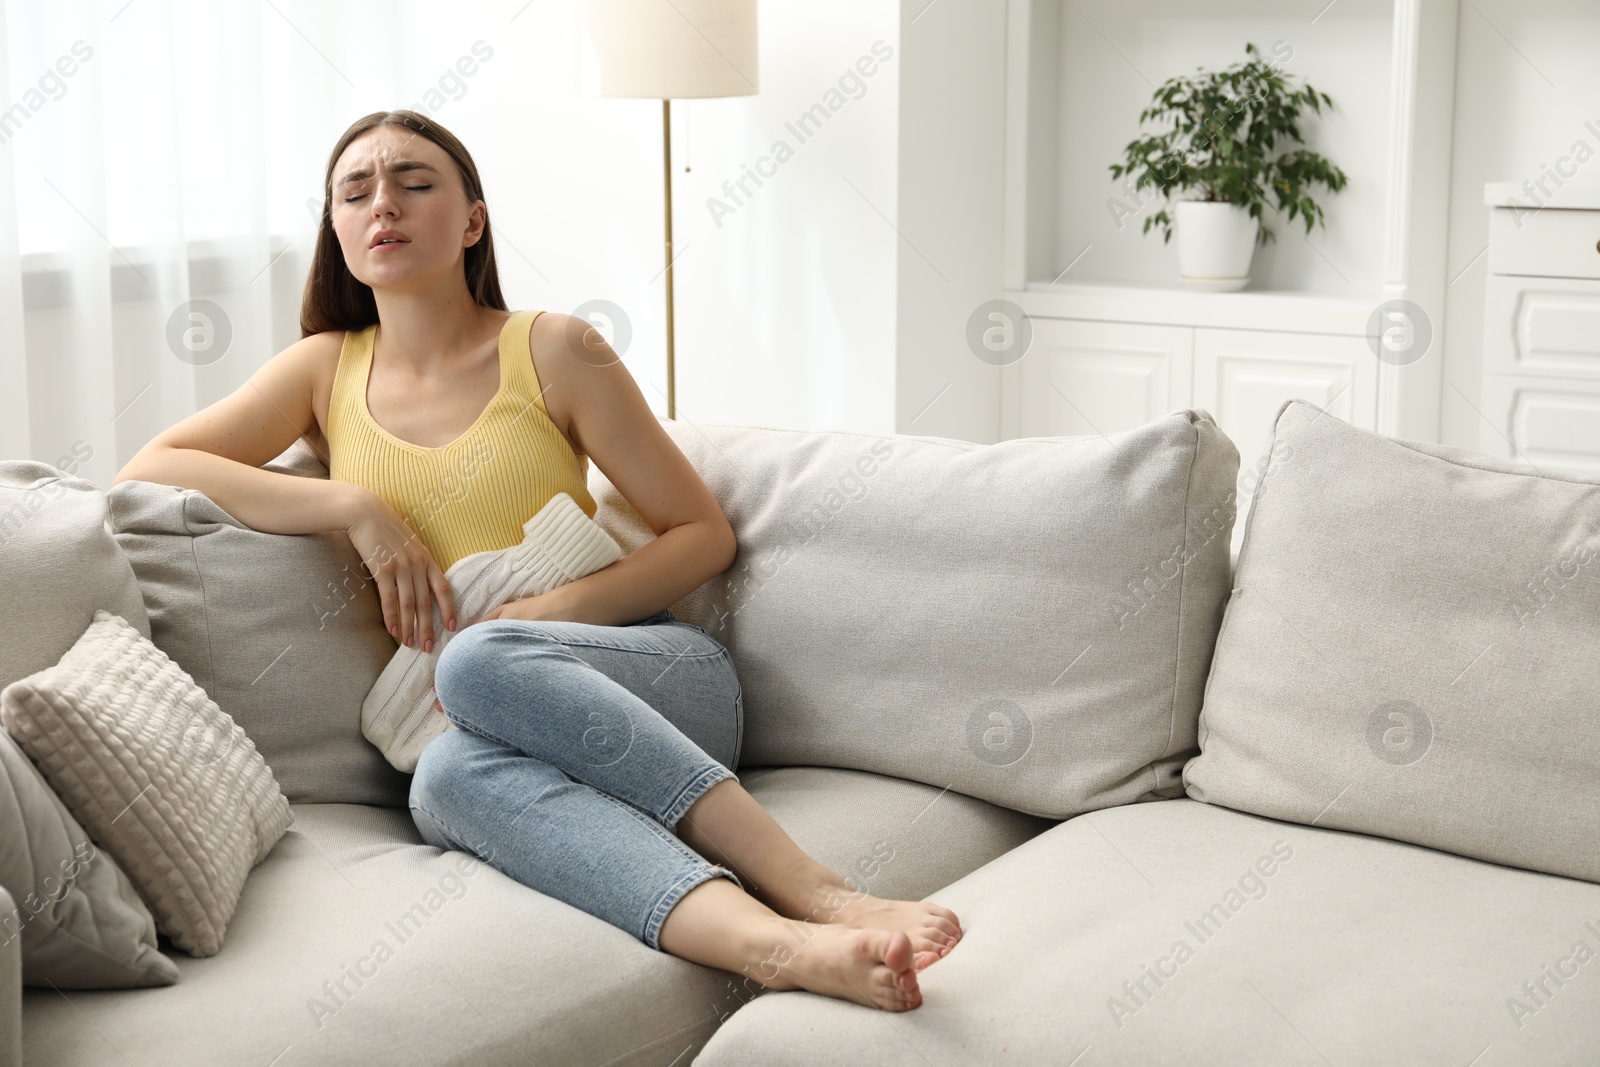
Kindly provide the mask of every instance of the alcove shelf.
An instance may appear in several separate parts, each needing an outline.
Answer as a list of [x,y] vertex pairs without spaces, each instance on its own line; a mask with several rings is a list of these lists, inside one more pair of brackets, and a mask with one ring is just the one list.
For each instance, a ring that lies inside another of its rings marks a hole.
[[[1352,423],[1398,436],[1437,441],[1456,16],[1454,0],[1347,0],[1293,12],[1279,0],[1009,0],[1007,29],[1004,296],[1026,311],[1034,328],[1030,351],[1002,371],[1003,436],[1112,433],[1191,405],[1208,410],[1240,448],[1242,469],[1259,459],[1274,411],[1289,396],[1303,397]],[[1341,193],[1317,192],[1329,225],[1306,235],[1302,225],[1268,213],[1276,240],[1257,249],[1248,288],[1234,293],[1192,292],[1179,284],[1175,246],[1141,226],[1163,202],[1112,178],[1109,167],[1140,132],[1139,114],[1166,78],[1244,60],[1246,42],[1254,42],[1264,58],[1333,97],[1335,108],[1302,124],[1306,143],[1346,170],[1349,183]],[[1427,316],[1433,337],[1429,352],[1405,366],[1377,359],[1365,336],[1379,304],[1410,300]]]

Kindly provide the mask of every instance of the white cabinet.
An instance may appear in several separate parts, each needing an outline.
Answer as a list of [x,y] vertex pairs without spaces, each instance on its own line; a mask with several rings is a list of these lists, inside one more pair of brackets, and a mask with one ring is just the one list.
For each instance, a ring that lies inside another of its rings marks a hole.
[[1301,398],[1323,408],[1329,414],[1364,429],[1376,429],[1377,363],[1364,337],[1313,335],[1239,330],[1197,329],[1195,345],[1195,388],[1192,406],[1209,411],[1239,449],[1241,471],[1251,469],[1267,449],[1275,413],[1286,399]]
[[1033,341],[1023,361],[1026,382],[1021,393],[1021,436],[1111,434],[1140,426],[1188,404],[1191,389],[1194,331],[1183,328],[1033,318]]
[[1567,185],[1537,210],[1519,186],[1489,184],[1485,198],[1492,211],[1488,278],[1486,291],[1481,408],[1484,418],[1479,448],[1486,453],[1531,464],[1544,471],[1600,477],[1600,186]]
[[[1030,348],[1014,369],[1013,417],[1007,420],[1010,437],[1109,434],[1138,427],[1173,411],[1193,406],[1208,411],[1239,449],[1241,474],[1251,469],[1267,449],[1274,416],[1285,399],[1300,398],[1324,408],[1328,414],[1365,429],[1377,428],[1378,366],[1364,336],[1100,321],[1030,315],[1034,333]],[[1237,551],[1256,479],[1241,477],[1232,547]],[[1322,325],[1338,327],[1337,317]]]
[[[1528,277],[1491,273],[1487,280],[1483,370],[1492,374],[1522,374],[1600,378],[1600,281],[1555,277]],[[1600,265],[1600,254],[1590,253]]]
[[1588,478],[1600,478],[1600,377],[1587,379],[1485,374],[1483,384],[1483,410],[1498,421],[1502,434],[1485,429],[1481,451],[1533,465],[1542,471],[1573,474]]

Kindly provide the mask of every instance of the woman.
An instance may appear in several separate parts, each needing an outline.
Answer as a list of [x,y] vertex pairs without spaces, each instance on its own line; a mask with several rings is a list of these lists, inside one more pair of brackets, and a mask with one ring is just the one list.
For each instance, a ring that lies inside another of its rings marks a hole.
[[[916,972],[946,954],[962,933],[953,911],[934,904],[873,898],[805,854],[743,788],[734,773],[742,730],[742,693],[725,647],[665,609],[732,564],[737,542],[715,498],[657,421],[625,367],[589,324],[559,313],[509,312],[500,291],[487,211],[475,163],[457,139],[429,118],[404,110],[368,114],[343,133],[328,160],[321,227],[302,307],[302,340],[269,361],[242,389],[155,439],[137,476],[200,488],[252,529],[289,533],[344,528],[375,578],[385,623],[396,640],[432,651],[434,599],[448,628],[456,629],[454,596],[443,574],[460,557],[520,542],[522,522],[560,490],[594,516],[584,457],[592,457],[658,536],[617,563],[540,596],[501,605],[449,640],[435,670],[441,709],[459,728],[437,736],[418,759],[409,801],[419,832],[430,845],[468,850],[517,880],[615,924],[659,951],[751,976],[773,989],[803,988],[891,1011],[921,1004]],[[329,462],[330,480],[299,479],[258,469],[302,436]]]

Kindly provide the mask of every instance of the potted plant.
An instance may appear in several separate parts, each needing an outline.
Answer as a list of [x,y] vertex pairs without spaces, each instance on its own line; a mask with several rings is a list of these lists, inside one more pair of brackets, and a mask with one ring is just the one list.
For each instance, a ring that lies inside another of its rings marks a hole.
[[1307,108],[1318,114],[1334,101],[1302,81],[1298,84],[1262,57],[1254,44],[1246,44],[1247,59],[1224,69],[1171,78],[1157,89],[1150,105],[1141,112],[1139,123],[1156,125],[1157,131],[1127,144],[1123,161],[1109,166],[1114,177],[1132,177],[1133,192],[1152,187],[1169,202],[1178,193],[1197,194],[1176,203],[1176,221],[1166,207],[1144,220],[1143,233],[1159,225],[1170,242],[1175,220],[1179,238],[1180,273],[1186,288],[1235,291],[1245,286],[1255,245],[1274,239],[1263,218],[1263,207],[1272,207],[1291,221],[1301,218],[1308,234],[1317,223],[1327,226],[1323,210],[1310,193],[1315,185],[1336,193],[1348,182],[1345,173],[1322,156],[1303,147],[1298,121]]

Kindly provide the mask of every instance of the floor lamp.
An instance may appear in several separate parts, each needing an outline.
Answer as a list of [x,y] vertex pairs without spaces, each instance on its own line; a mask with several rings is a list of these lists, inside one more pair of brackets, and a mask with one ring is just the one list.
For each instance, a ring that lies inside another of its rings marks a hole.
[[668,418],[675,418],[674,307],[670,101],[674,98],[700,98],[751,95],[758,93],[757,0],[583,0],[583,27],[593,51],[595,65],[590,79],[592,95],[608,97],[657,98],[662,100],[663,163],[665,222],[666,331]]

